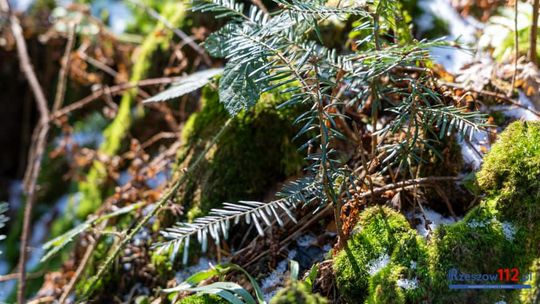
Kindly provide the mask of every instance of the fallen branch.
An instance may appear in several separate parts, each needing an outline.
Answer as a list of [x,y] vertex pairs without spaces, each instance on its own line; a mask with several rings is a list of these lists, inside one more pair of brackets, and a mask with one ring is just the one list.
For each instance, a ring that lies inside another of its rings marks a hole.
[[95,91],[90,95],[73,103],[64,107],[57,111],[52,115],[51,119],[56,119],[68,114],[73,111],[80,109],[92,102],[108,94],[118,94],[130,89],[135,88],[165,84],[170,84],[176,82],[180,80],[185,77],[167,77],[163,78],[156,78],[143,80],[136,83],[125,83],[118,85],[110,87],[104,87],[99,89]]
[[493,98],[502,100],[524,109],[529,111],[540,118],[540,112],[534,109],[532,109],[505,95],[485,90],[475,90],[456,83],[445,82],[443,81],[438,81],[439,85],[451,87],[457,89],[469,91],[475,93]]

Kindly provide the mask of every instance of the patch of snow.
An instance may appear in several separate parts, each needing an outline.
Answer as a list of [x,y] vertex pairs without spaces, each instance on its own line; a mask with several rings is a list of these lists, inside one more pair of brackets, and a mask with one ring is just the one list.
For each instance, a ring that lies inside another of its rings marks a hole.
[[368,272],[370,275],[374,275],[378,273],[380,270],[388,265],[390,261],[390,256],[385,253],[375,259],[370,261],[367,266],[368,266]]
[[416,269],[417,267],[417,262],[415,261],[411,261],[410,264],[410,268],[412,269]]
[[301,247],[308,247],[317,242],[317,238],[311,234],[304,234],[297,238],[296,241],[297,245]]
[[[416,226],[416,230],[417,230],[419,234],[427,238],[431,232],[435,230],[438,226],[443,225],[447,225],[452,224],[457,221],[452,218],[443,216],[443,215],[435,211],[428,208],[424,208],[424,213],[417,213],[413,216],[420,220],[420,223]],[[425,216],[430,223],[428,225],[429,229],[426,228],[426,224],[424,216],[425,212]]]
[[[465,44],[473,44],[476,40],[476,30],[482,25],[472,17],[464,18],[453,8],[449,0],[419,0],[418,5],[425,13],[415,20],[420,32],[426,32],[432,29],[436,17],[444,21],[448,26],[449,35],[445,40],[452,41],[458,41]],[[437,47],[430,50],[432,56],[436,61],[444,66],[449,72],[454,73],[467,63],[471,62],[474,57],[473,52],[457,48],[443,47]]]
[[[500,223],[504,237],[509,241],[513,241],[515,238],[516,231],[516,227],[511,223],[507,221],[505,221]],[[489,220],[479,221],[475,219],[472,220],[467,223],[468,227],[473,229],[480,228],[484,228],[489,226],[490,224],[495,223],[495,224],[500,222],[496,217],[493,218]]]
[[401,288],[408,290],[410,289],[414,289],[418,288],[418,282],[417,278],[413,278],[412,280],[406,279],[399,279],[396,281],[396,285]]
[[166,183],[170,175],[168,171],[165,172],[163,171],[160,172],[155,175],[155,176],[151,178],[146,180],[146,185],[152,189],[155,189],[162,185],[162,184]]
[[467,223],[467,225],[468,227],[473,229],[480,228],[484,228],[489,225],[490,221],[479,221],[475,219],[472,220]]
[[269,302],[272,297],[277,293],[278,289],[284,286],[284,282],[286,281],[285,277],[285,273],[287,269],[288,260],[281,260],[278,264],[275,270],[272,272],[265,278],[261,282],[261,288],[264,293],[264,298],[266,302]]
[[503,300],[499,301],[494,304],[507,304],[507,302]]
[[18,11],[27,11],[29,8],[34,2],[34,0],[9,0],[9,2],[11,9]]
[[132,174],[129,173],[128,170],[125,170],[121,172],[117,180],[117,182],[120,187],[124,186],[131,181],[133,177]]
[[520,90],[518,90],[519,95],[518,102],[522,105],[527,108],[527,109],[513,105],[497,105],[489,107],[490,110],[496,111],[500,111],[506,116],[511,118],[518,119],[526,121],[535,121],[540,120],[540,118],[532,112],[526,109],[535,110],[535,107],[530,99]]
[[17,209],[23,205],[22,201],[23,195],[23,184],[22,180],[15,180],[10,183],[8,191],[9,198],[8,199],[10,209]]
[[298,252],[294,249],[291,249],[288,253],[287,259],[290,260],[294,259],[296,257],[297,253]]
[[467,138],[458,134],[457,137],[457,141],[461,148],[461,152],[464,162],[475,170],[479,169],[482,163],[483,159],[483,154],[479,151],[482,151],[482,147],[490,148],[490,144],[489,140],[488,133],[484,131],[471,130]]
[[332,245],[328,244],[325,244],[322,249],[324,252],[330,252],[328,251],[332,250]]
[[94,16],[101,16],[103,11],[107,11],[109,15],[109,26],[114,34],[119,34],[123,33],[126,29],[128,24],[133,17],[131,12],[124,1],[120,1],[116,0],[113,1],[109,0],[97,0],[92,3],[92,9],[91,11]]
[[515,227],[512,223],[505,221],[506,222],[502,222],[502,227],[503,233],[506,239],[510,241],[513,241],[515,237],[516,232],[516,228]]

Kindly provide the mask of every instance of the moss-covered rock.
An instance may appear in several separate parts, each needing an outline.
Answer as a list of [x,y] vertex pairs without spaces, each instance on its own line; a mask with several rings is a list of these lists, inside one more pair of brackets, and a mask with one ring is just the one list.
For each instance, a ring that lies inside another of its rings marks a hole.
[[[495,303],[501,301],[508,303],[538,303],[538,260],[540,256],[540,168],[540,123],[516,122],[508,127],[486,157],[478,178],[481,189],[488,195],[480,205],[470,210],[463,220],[452,225],[440,226],[426,244],[411,227],[402,215],[387,208],[379,207],[368,208],[361,214],[356,233],[349,240],[346,248],[335,257],[334,265],[339,291],[351,303]],[[503,268],[517,268],[521,275],[533,273],[528,281],[534,288],[525,291],[496,289],[488,290],[451,290],[448,284],[500,284],[497,270]],[[488,274],[487,282],[480,282],[477,277],[462,281],[458,274]]]
[[216,295],[213,295],[204,294],[200,295],[194,295],[186,297],[182,299],[177,303],[179,304],[225,304],[230,303],[220,297]]
[[[449,284],[478,284],[482,283],[475,279],[463,281],[458,278],[459,274],[497,274],[497,269],[504,268],[516,268],[524,270],[528,268],[527,253],[523,246],[526,237],[518,226],[511,222],[501,221],[494,210],[488,207],[489,201],[472,210],[462,221],[452,225],[442,226],[436,230],[429,247],[430,269],[433,283],[432,288],[435,298],[433,303],[467,303],[472,301],[476,303],[495,303],[502,299],[510,303],[514,303],[518,293],[506,290],[449,290]],[[483,282],[487,284],[495,284],[499,282]],[[451,275],[456,272],[456,276]]]
[[[276,106],[285,101],[288,96],[275,93],[266,93],[252,110],[240,113],[233,121],[231,126],[223,135],[193,178],[191,178],[183,192],[182,201],[188,203],[189,214],[190,219],[205,213],[225,201],[250,200],[248,199],[260,200],[279,182],[283,181],[288,176],[299,173],[304,162],[302,154],[297,151],[297,146],[291,142],[298,129],[292,123],[299,113],[298,109],[288,108],[277,110]],[[201,111],[191,116],[185,126],[182,135],[185,145],[179,156],[180,166],[188,166],[204,149],[208,143],[220,130],[229,116],[214,90],[208,88],[203,90]]]
[[305,284],[298,282],[294,282],[289,286],[282,289],[271,299],[270,304],[324,304],[328,303],[327,299],[317,294],[313,294]]
[[337,284],[341,294],[351,303],[363,303],[367,298],[369,303],[389,303],[384,300],[390,297],[399,303],[414,302],[423,296],[425,284],[428,282],[427,257],[424,240],[412,229],[403,215],[387,207],[371,207],[362,212],[356,228],[346,247],[334,258],[334,266]]

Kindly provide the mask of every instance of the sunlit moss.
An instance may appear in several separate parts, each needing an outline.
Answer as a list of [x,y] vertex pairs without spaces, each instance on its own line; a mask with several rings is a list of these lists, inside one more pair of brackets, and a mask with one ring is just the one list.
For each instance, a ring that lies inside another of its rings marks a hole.
[[[235,201],[244,199],[262,199],[269,190],[288,176],[299,173],[304,162],[302,154],[297,151],[298,144],[290,142],[298,130],[292,123],[298,113],[297,109],[288,108],[277,110],[276,106],[285,101],[287,97],[276,93],[265,93],[253,109],[239,113],[230,127],[211,151],[195,176],[188,181],[182,201],[190,203],[188,215],[193,218],[207,213],[210,209],[218,206],[225,201]],[[219,131],[229,116],[214,90],[208,88],[203,90],[201,111],[192,115],[186,124],[182,136],[186,144],[179,156],[179,161],[183,167],[189,166],[192,160],[202,152],[208,143]]]
[[[378,295],[395,295],[396,299],[401,298],[411,301],[420,299],[424,291],[424,286],[428,282],[427,259],[424,240],[412,229],[403,215],[389,208],[383,207],[373,207],[367,209],[360,214],[359,222],[346,246],[334,259],[334,267],[337,284],[341,294],[351,303],[364,302],[367,298],[369,303],[386,303]],[[397,285],[398,278],[408,282],[416,282],[414,288],[406,289]]]
[[209,295],[203,294],[205,295],[194,295],[186,297],[182,299],[177,303],[179,304],[225,304],[230,303],[224,300],[220,297],[216,295]]
[[532,264],[529,270],[523,275],[530,276],[529,279],[526,283],[531,285],[532,289],[523,289],[520,296],[520,300],[524,303],[538,303],[540,300],[540,258],[537,258]]
[[324,304],[328,303],[327,299],[317,294],[313,294],[306,285],[300,282],[294,282],[289,286],[282,289],[271,299],[270,304]]
[[[470,211],[464,220],[452,225],[439,227],[433,236],[429,246],[430,269],[433,283],[432,287],[433,293],[436,298],[435,303],[466,303],[474,300],[475,303],[494,303],[503,298],[510,303],[516,296],[516,292],[505,290],[449,290],[449,272],[453,269],[465,274],[495,274],[498,268],[511,268],[516,267],[522,270],[527,264],[527,254],[523,246],[525,239],[524,232],[511,222],[502,222],[497,216],[497,212],[486,203]],[[476,281],[452,281],[456,284],[480,284]],[[511,232],[505,231],[505,227],[510,227]]]
[[[352,303],[417,303],[427,299],[430,303],[495,303],[503,300],[507,303],[536,303],[539,288],[521,292],[514,290],[453,290],[449,288],[450,280],[455,284],[479,283],[471,281],[460,281],[448,275],[453,268],[460,273],[471,274],[497,274],[497,268],[518,268],[522,274],[530,270],[533,274],[532,285],[537,286],[538,269],[537,265],[540,223],[540,123],[516,122],[500,135],[499,140],[485,158],[483,167],[478,174],[480,189],[488,194],[481,204],[469,211],[463,220],[451,225],[443,225],[436,229],[427,244],[411,228],[402,215],[387,208],[373,207],[361,212],[357,233],[352,235],[346,248],[337,255],[334,261],[337,283],[342,296]],[[373,267],[374,261],[380,262],[386,253],[386,259],[375,272]],[[410,261],[415,261],[414,269],[410,266]]]

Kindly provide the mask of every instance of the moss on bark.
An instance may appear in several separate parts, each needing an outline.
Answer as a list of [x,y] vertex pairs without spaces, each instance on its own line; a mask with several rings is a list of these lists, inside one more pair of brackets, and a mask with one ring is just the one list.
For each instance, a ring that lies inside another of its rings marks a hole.
[[[291,123],[299,112],[293,108],[276,110],[276,106],[285,101],[288,97],[275,93],[266,93],[252,110],[241,112],[234,120],[231,126],[212,150],[194,178],[190,179],[182,194],[181,200],[189,211],[188,218],[192,219],[203,214],[227,201],[232,202],[240,200],[260,200],[287,177],[299,173],[304,162],[302,154],[297,151],[297,145],[291,142],[298,129]],[[179,166],[187,167],[196,156],[203,151],[206,145],[220,129],[228,118],[227,112],[218,99],[217,92],[207,87],[203,92],[201,100],[202,108],[200,112],[192,115],[185,126],[182,135],[185,145],[179,155]]]

